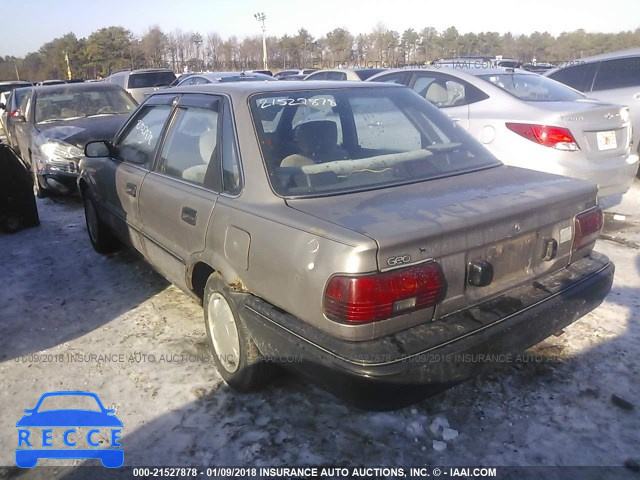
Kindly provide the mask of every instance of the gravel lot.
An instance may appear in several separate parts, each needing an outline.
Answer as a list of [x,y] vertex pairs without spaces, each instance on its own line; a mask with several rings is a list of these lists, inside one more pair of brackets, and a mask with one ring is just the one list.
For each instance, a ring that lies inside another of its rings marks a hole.
[[[532,349],[527,361],[516,361],[414,406],[389,413],[364,412],[345,405],[328,394],[292,376],[285,376],[260,393],[238,396],[225,385],[209,360],[201,308],[129,251],[106,258],[93,252],[86,234],[82,208],[78,200],[57,198],[38,201],[42,226],[0,238],[0,379],[0,465],[13,466],[17,422],[25,408],[32,408],[42,393],[54,390],[83,390],[96,392],[124,423],[122,442],[126,465],[396,465],[622,465],[640,461],[640,200],[638,180],[616,212],[628,215],[620,222],[609,217],[604,238],[596,247],[616,263],[614,289],[601,307],[565,330],[563,335],[549,339]],[[0,477],[59,478],[69,473],[65,469],[18,471],[16,467],[0,470]],[[430,429],[443,418],[460,434],[435,450],[441,435]],[[41,461],[39,465],[76,465],[81,462]],[[629,469],[619,469],[620,476],[634,473]]]

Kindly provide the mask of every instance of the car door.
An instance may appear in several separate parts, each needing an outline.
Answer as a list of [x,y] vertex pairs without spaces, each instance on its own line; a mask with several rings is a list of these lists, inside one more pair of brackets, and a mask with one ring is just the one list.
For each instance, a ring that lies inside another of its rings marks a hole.
[[162,133],[172,112],[175,95],[160,95],[150,99],[132,118],[117,137],[114,144],[114,157],[109,162],[103,162],[96,176],[94,191],[100,209],[106,213],[105,220],[122,239],[132,244],[135,248],[144,253],[142,238],[142,220],[139,209],[138,201],[143,182],[152,166]]
[[146,177],[140,195],[140,210],[143,220],[143,232],[146,255],[149,260],[163,275],[182,288],[187,288],[185,275],[189,260],[195,254],[204,250],[207,228],[220,190],[219,147],[219,113],[221,105],[221,97],[213,95],[185,94],[179,100],[153,169]]
[[409,86],[420,95],[436,106],[466,130],[469,130],[469,94],[475,87],[455,77],[438,72],[423,71],[413,73]]

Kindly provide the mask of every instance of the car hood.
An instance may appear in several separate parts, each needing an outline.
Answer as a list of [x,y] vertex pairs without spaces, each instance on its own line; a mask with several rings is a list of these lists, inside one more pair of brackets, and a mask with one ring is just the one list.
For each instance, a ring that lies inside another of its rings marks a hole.
[[78,147],[82,149],[87,142],[95,140],[107,140],[111,141],[120,128],[129,117],[129,114],[121,114],[119,115],[104,115],[40,124],[37,125],[41,139],[44,142],[51,140],[60,140]]
[[23,416],[16,424],[17,427],[39,427],[43,426],[52,427],[64,427],[68,426],[77,427],[123,427],[122,423],[116,416],[96,411],[82,410],[51,410]]

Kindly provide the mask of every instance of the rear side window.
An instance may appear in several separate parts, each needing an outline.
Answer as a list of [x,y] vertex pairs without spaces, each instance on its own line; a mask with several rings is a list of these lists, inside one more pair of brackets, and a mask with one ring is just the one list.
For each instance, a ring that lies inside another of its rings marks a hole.
[[110,83],[113,83],[123,88],[125,88],[125,74],[113,74],[109,79]]
[[439,108],[443,108],[466,105],[489,98],[488,96],[477,88],[465,82],[450,77],[438,75],[418,75],[412,87],[414,91]]
[[582,92],[590,91],[593,80],[596,64],[594,63],[587,63],[563,68],[549,75],[548,77],[571,87]]
[[329,72],[319,72],[321,73],[316,73],[312,74],[308,77],[306,78],[309,80],[327,80],[327,73]]
[[343,72],[328,72],[327,71],[325,80],[345,80],[347,79],[347,75]]
[[154,106],[144,107],[138,116],[130,125],[127,131],[117,146],[117,158],[123,161],[140,165],[150,166],[153,160],[156,147],[163,127],[171,111],[171,106],[167,105]]
[[572,101],[584,98],[583,95],[568,88],[561,83],[536,74],[510,74],[492,74],[478,76],[481,78],[501,88],[521,100],[526,101],[552,102],[559,101]]
[[187,107],[189,108],[180,107],[167,134],[157,169],[159,172],[200,185],[204,185],[207,172],[217,146],[218,130],[218,112],[207,108]]
[[129,75],[128,87],[129,89],[138,88],[146,88],[163,86],[167,86],[173,82],[176,78],[172,72],[148,72],[144,73],[137,73]]
[[394,83],[406,85],[406,81],[407,73],[405,72],[395,72],[397,73],[388,74],[375,79],[371,81],[390,83]]
[[594,91],[640,86],[640,57],[629,58],[610,60],[601,62],[596,74],[595,80],[593,86]]
[[241,189],[241,177],[240,164],[235,136],[235,132],[229,106],[227,105],[223,112],[222,141],[222,158],[223,190],[227,193],[234,195],[240,194]]

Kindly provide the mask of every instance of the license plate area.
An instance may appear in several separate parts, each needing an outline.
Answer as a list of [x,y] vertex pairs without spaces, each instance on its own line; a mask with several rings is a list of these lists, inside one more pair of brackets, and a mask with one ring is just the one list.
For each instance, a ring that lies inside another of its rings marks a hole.
[[473,301],[498,293],[515,285],[525,282],[536,274],[539,266],[543,263],[541,252],[540,236],[535,232],[508,239],[470,251],[467,258],[467,263],[479,260],[484,260],[490,262],[493,268],[493,280],[488,286],[478,287],[466,284],[466,298]]
[[612,150],[617,148],[617,142],[616,135],[615,131],[599,131],[601,132],[596,132],[596,136],[598,149],[600,151]]

